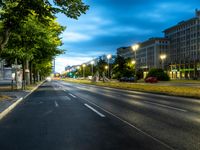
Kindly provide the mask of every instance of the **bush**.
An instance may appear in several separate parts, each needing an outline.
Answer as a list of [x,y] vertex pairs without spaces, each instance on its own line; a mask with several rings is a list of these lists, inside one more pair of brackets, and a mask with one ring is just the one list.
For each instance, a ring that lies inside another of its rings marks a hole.
[[170,78],[167,73],[165,73],[162,69],[158,69],[155,68],[151,69],[147,75],[146,79],[148,77],[156,77],[158,80],[163,81],[169,81],[170,79]]

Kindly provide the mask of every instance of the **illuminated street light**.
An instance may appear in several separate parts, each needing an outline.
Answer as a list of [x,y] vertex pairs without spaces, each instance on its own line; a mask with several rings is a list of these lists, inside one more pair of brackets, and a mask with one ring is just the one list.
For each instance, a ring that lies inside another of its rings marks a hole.
[[108,68],[108,66],[105,66],[106,71]]
[[134,65],[136,62],[137,61],[133,60],[130,62]]
[[139,48],[139,44],[136,44],[131,47],[135,54],[135,61],[134,59],[135,63],[134,62],[135,66],[135,79],[136,77],[136,71],[137,73],[136,66],[136,62],[137,64],[136,59],[136,52]]
[[110,54],[107,55],[108,65],[108,69],[107,67],[108,71],[108,78],[110,77],[109,73],[110,74],[109,72],[110,68],[109,60],[111,59],[112,55]]
[[92,77],[93,75],[93,71],[94,61],[89,62],[91,63],[92,69]]
[[80,69],[80,66],[77,66],[76,69]]
[[110,54],[109,54],[107,55],[107,59],[109,59],[113,56]]
[[85,78],[85,69],[86,65],[84,64],[82,65],[83,69],[83,78]]
[[167,57],[166,54],[162,54],[161,53],[160,58],[162,62],[162,68],[164,71],[164,61],[166,58]]

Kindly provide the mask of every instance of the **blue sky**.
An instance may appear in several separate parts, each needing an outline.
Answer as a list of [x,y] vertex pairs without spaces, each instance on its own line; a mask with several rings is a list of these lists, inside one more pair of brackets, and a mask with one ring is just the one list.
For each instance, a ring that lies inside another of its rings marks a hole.
[[56,60],[56,71],[60,72],[64,71],[64,67],[68,65],[77,65],[86,62],[103,54],[115,54],[118,47],[129,46],[137,42],[143,41],[151,37],[156,37],[163,36],[162,31],[167,28],[178,23],[179,22],[194,17],[194,12],[196,8],[200,8],[200,0],[131,0],[84,0],[82,1],[90,6],[90,8],[86,14],[82,15],[78,20],[73,20],[68,18],[61,14],[57,15],[58,19],[56,20],[62,25],[67,26],[66,31],[61,35],[64,45],[61,47],[66,50],[66,53],[57,57]]

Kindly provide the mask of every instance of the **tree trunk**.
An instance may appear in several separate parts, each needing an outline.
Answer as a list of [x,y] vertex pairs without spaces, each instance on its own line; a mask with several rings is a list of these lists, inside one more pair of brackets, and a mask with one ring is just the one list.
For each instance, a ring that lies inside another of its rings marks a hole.
[[30,84],[34,83],[33,82],[33,74],[32,67],[33,69],[32,64],[31,60],[29,64],[30,68],[30,75],[29,73],[30,77]]
[[37,80],[39,83],[40,79],[40,75],[38,70],[37,72]]
[[36,74],[35,65],[33,65],[33,79],[34,85],[36,82]]
[[10,35],[10,29],[5,29],[5,30],[1,37],[0,38],[0,54],[2,52],[5,46],[8,42]]
[[29,63],[28,59],[26,59],[25,62],[25,76],[26,84],[29,85],[30,85],[30,76]]

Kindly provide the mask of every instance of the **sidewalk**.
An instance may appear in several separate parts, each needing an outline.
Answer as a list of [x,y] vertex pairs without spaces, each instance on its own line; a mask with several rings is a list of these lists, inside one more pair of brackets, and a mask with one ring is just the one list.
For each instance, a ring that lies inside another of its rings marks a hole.
[[5,95],[10,97],[12,99],[8,99],[0,100],[0,113],[2,112],[7,108],[14,103],[19,99],[24,97],[32,91],[24,91],[20,90],[22,91],[10,91],[4,92],[6,91],[2,92],[0,90],[0,95]]
[[41,82],[40,84],[35,85],[35,87],[31,90],[13,90],[12,92],[10,85],[9,86],[6,84],[1,84],[0,82],[0,96],[5,96],[8,98],[2,99],[1,97],[0,102],[0,119],[1,119],[8,113],[19,103],[27,96],[37,89],[42,83],[43,83],[45,82]]

